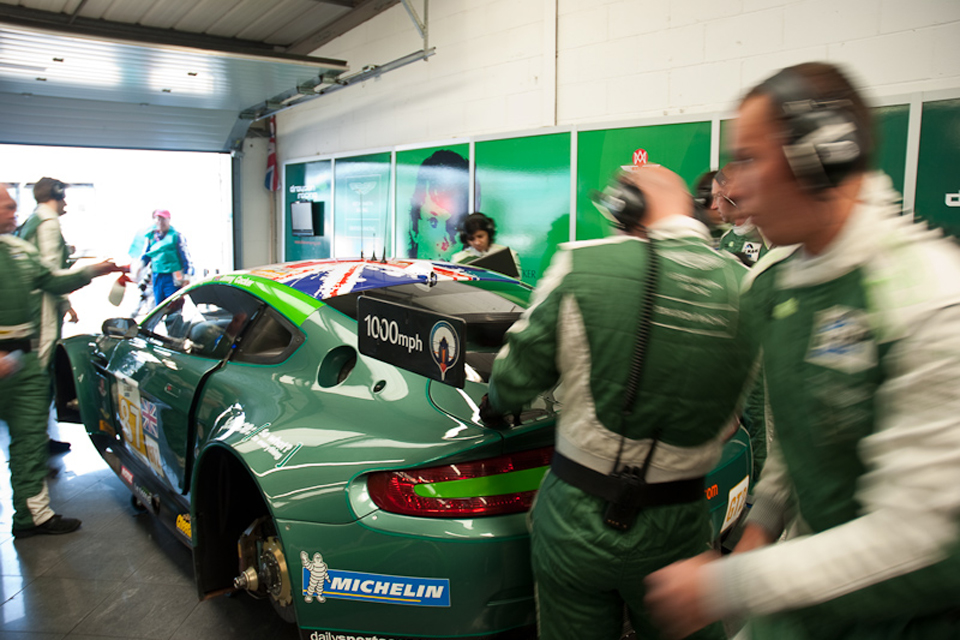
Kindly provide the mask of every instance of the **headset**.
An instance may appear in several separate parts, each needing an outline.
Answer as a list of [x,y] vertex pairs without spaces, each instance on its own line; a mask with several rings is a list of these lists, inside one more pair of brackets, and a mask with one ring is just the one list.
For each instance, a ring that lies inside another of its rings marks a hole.
[[48,189],[49,197],[46,199],[61,201],[65,200],[67,185],[59,180],[47,177],[42,177],[34,186],[34,194],[35,198],[39,196],[38,187],[42,190],[44,186]]
[[61,201],[65,199],[66,185],[59,180],[55,180],[51,187],[51,196],[56,200]]
[[853,103],[847,99],[823,99],[809,82],[798,72],[788,68],[767,79],[757,91],[770,96],[781,116],[787,136],[783,151],[796,179],[810,191],[819,192],[836,186],[852,173],[865,151],[866,142],[851,108]]
[[469,246],[469,238],[478,231],[484,231],[488,234],[490,243],[492,243],[496,234],[496,224],[494,220],[483,213],[477,212],[468,215],[465,219],[460,228],[459,237],[464,247]]
[[646,212],[646,200],[641,190],[636,186],[626,180],[626,175],[620,172],[602,192],[592,191],[590,195],[591,199],[601,214],[611,222],[617,228],[624,231],[628,231],[642,225]]

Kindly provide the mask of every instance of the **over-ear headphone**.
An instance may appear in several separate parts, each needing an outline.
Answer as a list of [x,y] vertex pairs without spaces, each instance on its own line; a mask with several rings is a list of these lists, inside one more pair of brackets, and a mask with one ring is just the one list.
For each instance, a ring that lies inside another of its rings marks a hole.
[[58,180],[55,180],[51,187],[51,196],[56,200],[61,201],[65,199],[65,193],[66,185]]
[[493,219],[480,212],[468,214],[460,228],[459,237],[464,247],[468,246],[470,237],[474,235],[477,231],[483,230],[488,234],[490,242],[492,243],[496,234],[496,224]]
[[590,193],[594,204],[603,215],[620,230],[629,231],[636,227],[641,226],[646,212],[646,201],[641,189],[626,180],[624,175],[620,174],[612,180],[602,192],[594,191]]
[[851,109],[852,103],[846,99],[826,99],[819,97],[818,93],[802,75],[789,68],[781,71],[767,80],[758,88],[758,92],[770,95],[783,121],[787,136],[783,151],[795,177],[810,190],[816,192],[836,186],[854,170],[865,151],[863,135]]

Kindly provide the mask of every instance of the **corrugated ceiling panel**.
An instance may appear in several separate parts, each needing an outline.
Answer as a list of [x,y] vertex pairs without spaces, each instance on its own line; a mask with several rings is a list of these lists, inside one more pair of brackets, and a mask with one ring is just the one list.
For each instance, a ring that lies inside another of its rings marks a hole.
[[175,29],[196,33],[205,33],[225,13],[231,10],[241,2],[241,0],[199,0],[191,10],[175,25]]
[[197,0],[165,0],[162,2],[155,2],[140,20],[143,26],[168,29],[173,27],[179,21],[195,6]]
[[[349,12],[348,8],[320,3],[310,0],[297,0],[298,8],[288,14],[286,23],[281,24],[273,31],[263,35],[259,38],[271,44],[289,45],[314,32],[322,26],[334,21]],[[244,35],[241,37],[257,37],[250,31],[248,35]],[[247,29],[240,33],[248,33]]]
[[20,2],[11,2],[7,4],[20,5],[32,9],[57,12],[63,11],[68,0],[24,0]]
[[79,13],[80,17],[92,19],[102,19],[104,14],[110,7],[113,4],[114,0],[88,0],[87,4],[84,4]]
[[249,25],[263,21],[269,21],[274,16],[285,11],[290,0],[281,0],[277,2],[260,2],[256,0],[242,0],[228,11],[222,12],[216,21],[208,27],[206,34],[224,37],[232,37]]
[[146,2],[128,2],[117,0],[104,12],[102,18],[109,21],[136,24],[142,17],[149,8],[150,4]]
[[35,96],[29,97],[0,93],[0,111],[5,115],[0,122],[0,143],[148,149],[209,151],[223,151],[236,117],[234,112],[212,110],[159,107],[142,108],[124,103],[59,99]]

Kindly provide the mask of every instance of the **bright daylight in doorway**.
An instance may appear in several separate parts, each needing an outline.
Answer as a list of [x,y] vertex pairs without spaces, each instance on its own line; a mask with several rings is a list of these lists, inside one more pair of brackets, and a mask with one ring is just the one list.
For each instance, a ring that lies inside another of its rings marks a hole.
[[[233,269],[233,253],[231,182],[231,160],[228,154],[9,145],[0,145],[0,182],[9,184],[11,193],[18,201],[18,222],[24,221],[35,208],[31,186],[44,175],[68,183],[66,214],[60,219],[64,237],[82,263],[95,259],[112,258],[119,264],[136,263],[140,255],[130,255],[135,238],[152,228],[152,212],[157,209],[170,210],[172,225],[186,237],[196,272],[193,281],[207,274]],[[120,307],[108,303],[108,292],[116,278],[102,278],[69,296],[79,316],[78,324],[64,324],[64,335],[99,331],[103,318],[131,315],[139,297],[139,289],[129,284]]]

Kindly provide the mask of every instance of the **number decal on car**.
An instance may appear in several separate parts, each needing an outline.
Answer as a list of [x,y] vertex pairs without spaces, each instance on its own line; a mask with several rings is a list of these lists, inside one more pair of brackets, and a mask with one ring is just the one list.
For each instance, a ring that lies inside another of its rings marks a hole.
[[746,500],[749,484],[749,476],[747,476],[730,490],[728,500],[727,509],[722,528],[724,531],[735,522],[742,512],[746,504]]

